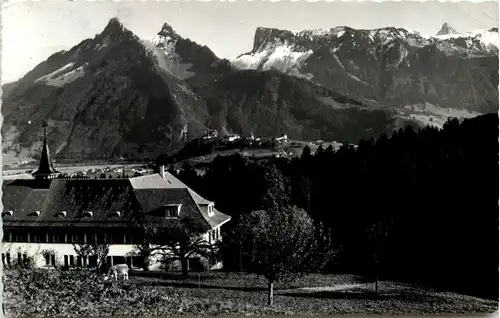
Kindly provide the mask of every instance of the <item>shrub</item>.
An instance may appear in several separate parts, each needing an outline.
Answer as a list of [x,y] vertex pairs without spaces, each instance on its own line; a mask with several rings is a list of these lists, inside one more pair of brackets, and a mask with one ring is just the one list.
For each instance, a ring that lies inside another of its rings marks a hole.
[[102,276],[90,271],[49,271],[45,269],[28,270],[22,269],[4,270],[5,294],[5,309],[12,316],[64,316],[131,315],[143,315],[150,312],[174,312],[179,308],[180,300],[177,294],[162,295],[156,290],[146,286],[139,286],[129,281],[104,281]]

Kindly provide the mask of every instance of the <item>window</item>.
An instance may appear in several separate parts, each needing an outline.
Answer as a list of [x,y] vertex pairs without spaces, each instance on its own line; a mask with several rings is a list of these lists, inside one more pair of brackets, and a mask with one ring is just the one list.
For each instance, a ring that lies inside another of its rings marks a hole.
[[36,210],[38,211],[34,211],[32,212],[27,216],[34,217],[38,217],[40,215],[40,211]]
[[9,210],[10,211],[6,211],[2,212],[2,217],[7,216],[11,216],[13,215],[13,211]]
[[214,206],[213,204],[209,204],[208,207],[208,214],[209,216],[213,215],[214,211]]
[[89,257],[89,261],[88,259],[89,266],[93,267],[97,266],[97,256],[93,255],[92,255],[90,256]]
[[19,232],[17,232],[16,234],[15,232],[14,238],[14,242],[23,242],[27,241],[27,234]]
[[44,255],[45,257],[45,265],[48,266],[56,266],[56,255],[54,254],[48,254],[48,253]]
[[66,217],[67,213],[67,211],[62,211],[57,213],[56,212],[55,217],[61,218],[64,217]]
[[115,217],[118,218],[121,216],[121,211],[114,211],[116,212],[112,212],[108,214],[108,217],[111,218]]
[[86,211],[82,213],[82,217],[91,217],[93,216],[93,212],[91,211]]
[[181,205],[180,204],[178,205],[172,205],[166,206],[166,212],[165,210],[166,216],[165,214],[166,218],[175,218],[179,217]]
[[70,266],[74,266],[74,257],[75,256],[71,255],[70,254],[69,259]]
[[32,243],[33,242],[40,242],[41,240],[40,234],[38,233],[33,233],[31,236]]

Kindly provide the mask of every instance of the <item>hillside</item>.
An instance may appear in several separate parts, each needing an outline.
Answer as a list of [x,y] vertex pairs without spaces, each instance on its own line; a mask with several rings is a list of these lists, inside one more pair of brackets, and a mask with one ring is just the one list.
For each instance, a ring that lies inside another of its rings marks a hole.
[[276,137],[286,134],[291,138],[302,140],[348,140],[356,143],[362,136],[376,136],[383,132],[389,131],[393,122],[390,113],[382,109],[369,109],[367,105],[357,102],[329,89],[315,85],[303,79],[291,77],[276,71],[270,71],[262,72],[249,70],[239,72],[203,89],[211,119],[210,124],[215,127],[225,127],[232,132],[248,136],[252,134],[265,137]]

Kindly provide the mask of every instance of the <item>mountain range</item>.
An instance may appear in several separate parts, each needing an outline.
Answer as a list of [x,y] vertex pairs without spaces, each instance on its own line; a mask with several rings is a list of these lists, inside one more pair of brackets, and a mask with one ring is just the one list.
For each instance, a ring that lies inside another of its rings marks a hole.
[[41,148],[42,122],[49,123],[48,137],[52,152],[59,159],[149,158],[174,151],[193,138],[197,138],[208,129],[259,136],[276,136],[285,133],[292,138],[307,140],[317,139],[355,142],[364,137],[374,137],[409,124],[419,126],[431,123],[438,126],[449,116],[470,117],[483,113],[498,112],[498,29],[493,29],[461,35],[446,23],[434,38],[401,28],[386,28],[374,30],[358,30],[347,27],[338,27],[327,30],[308,30],[296,33],[284,30],[261,28],[256,29],[253,49],[231,61],[217,57],[209,48],[182,37],[169,24],[165,24],[153,39],[141,39],[114,17],[99,35],[81,42],[69,50],[55,53],[17,81],[2,86],[4,123],[2,127],[4,152],[19,157],[33,156]]

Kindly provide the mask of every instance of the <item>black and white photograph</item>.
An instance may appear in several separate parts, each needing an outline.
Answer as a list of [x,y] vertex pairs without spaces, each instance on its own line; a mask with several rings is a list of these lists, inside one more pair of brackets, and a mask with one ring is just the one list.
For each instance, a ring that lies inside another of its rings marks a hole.
[[1,4],[2,275],[2,307],[5,317],[278,316],[407,315],[490,315],[499,312],[499,66],[498,1],[243,1],[155,1],[11,0]]

